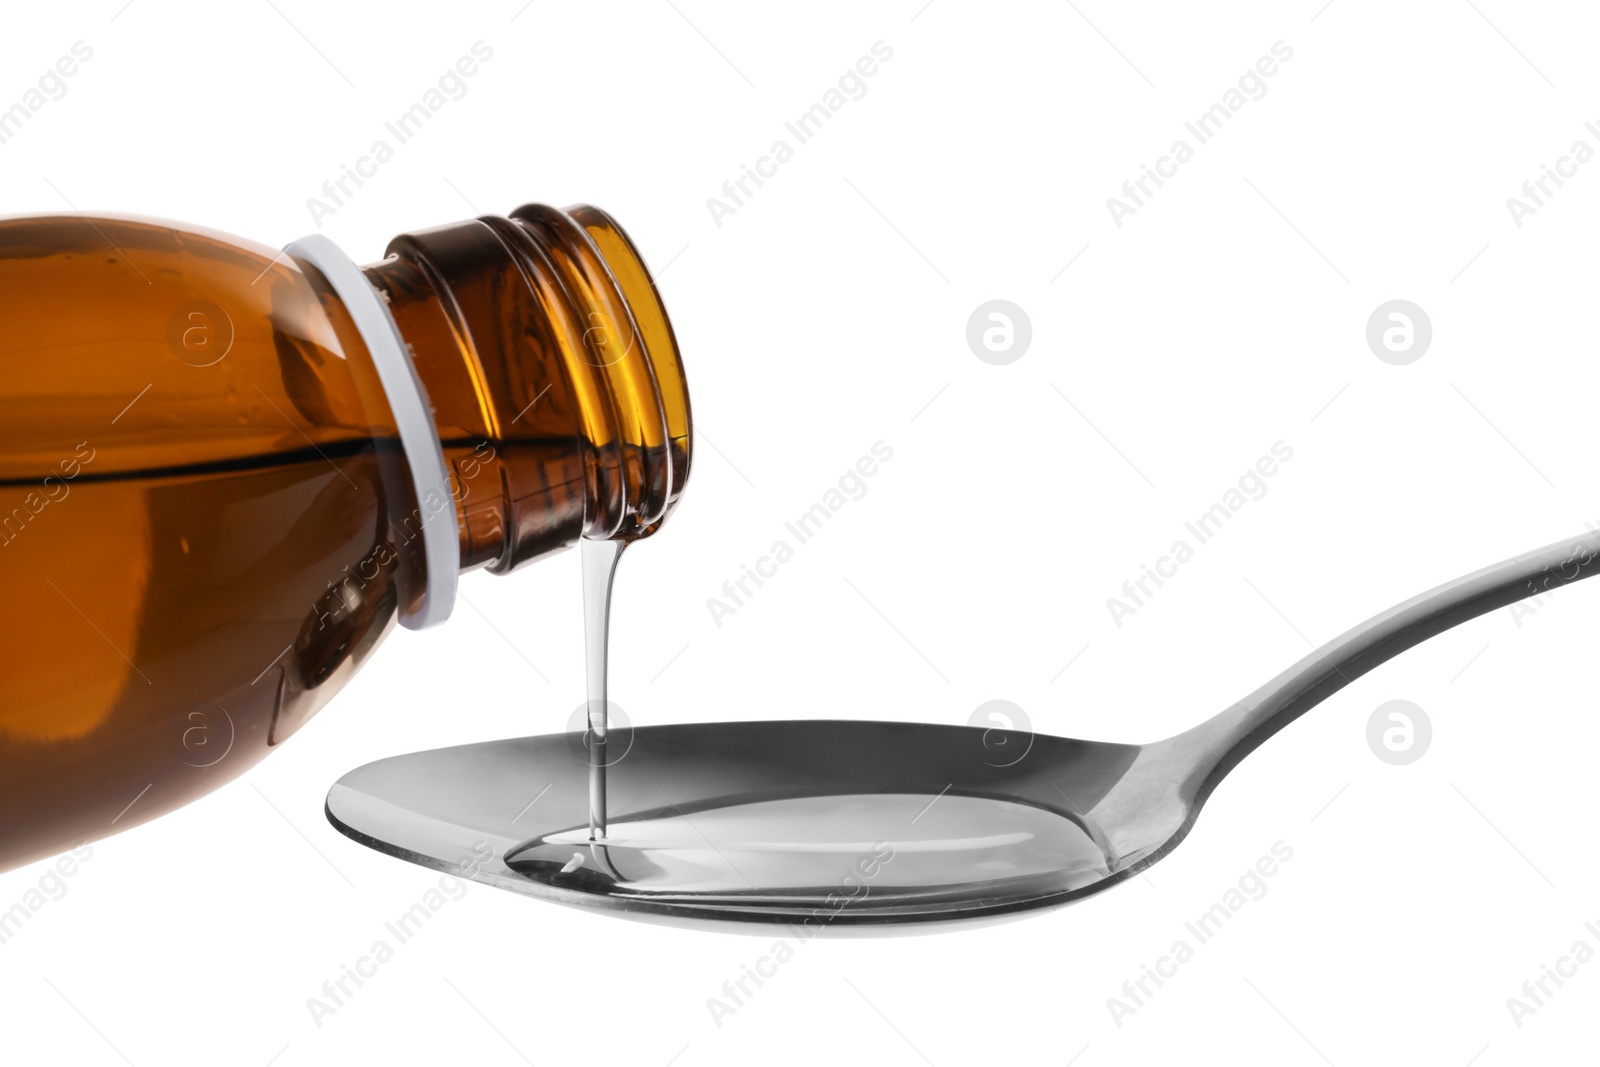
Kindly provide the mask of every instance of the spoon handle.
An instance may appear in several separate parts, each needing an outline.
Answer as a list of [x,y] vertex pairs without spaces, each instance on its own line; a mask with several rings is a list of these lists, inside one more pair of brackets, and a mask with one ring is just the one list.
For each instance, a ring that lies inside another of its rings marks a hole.
[[1446,583],[1383,612],[1318,649],[1246,697],[1209,720],[1165,742],[1189,757],[1193,772],[1187,783],[1195,798],[1202,801],[1214,785],[1243,758],[1280,729],[1357,678],[1416,644],[1484,613],[1600,573],[1600,531],[1592,531],[1513,558]]

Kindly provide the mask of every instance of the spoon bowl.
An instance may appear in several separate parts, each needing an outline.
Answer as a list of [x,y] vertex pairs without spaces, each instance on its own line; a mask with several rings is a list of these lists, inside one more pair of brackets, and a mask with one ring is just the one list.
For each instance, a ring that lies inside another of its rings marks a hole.
[[575,756],[571,735],[509,739],[394,757],[352,771],[330,790],[326,811],[335,828],[381,851],[536,897],[658,920],[801,924],[811,929],[955,919],[982,919],[1064,904],[1129,876],[1162,843],[1158,839],[1130,848],[1127,833],[1116,844],[1091,816],[1139,761],[1140,747],[1008,732],[1006,740],[1028,755],[1010,766],[993,765],[994,734],[974,727],[843,720],[795,720],[658,726],[635,729],[629,755],[610,768],[607,785],[611,824],[603,844],[588,841],[587,764]]

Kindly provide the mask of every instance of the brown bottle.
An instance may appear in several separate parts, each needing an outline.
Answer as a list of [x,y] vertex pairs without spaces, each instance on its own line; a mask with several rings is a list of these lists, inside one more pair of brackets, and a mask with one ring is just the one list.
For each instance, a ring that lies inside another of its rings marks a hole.
[[598,208],[528,206],[511,213],[398,236],[382,262],[358,269],[322,237],[274,250],[190,226],[127,217],[40,216],[0,219],[0,584],[11,602],[0,616],[0,871],[118,831],[174,809],[234,778],[291,735],[345,683],[397,620],[420,628],[449,614],[457,573],[480,566],[500,574],[588,538],[635,539],[655,531],[678,499],[690,468],[689,400],[672,330],[643,261],[619,226]]

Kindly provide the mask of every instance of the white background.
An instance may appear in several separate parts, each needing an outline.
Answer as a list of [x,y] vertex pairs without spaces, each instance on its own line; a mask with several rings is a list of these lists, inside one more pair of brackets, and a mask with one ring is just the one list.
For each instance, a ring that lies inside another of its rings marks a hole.
[[[698,447],[690,487],[666,531],[625,560],[616,601],[613,696],[640,722],[849,715],[961,724],[983,700],[1014,700],[1042,732],[1131,742],[1163,737],[1214,713],[1322,641],[1416,591],[1600,522],[1592,441],[1600,162],[1589,164],[1518,229],[1505,202],[1600,119],[1594,13],[1578,4],[1335,1],[1294,3],[741,5],[682,0],[603,5],[217,3],[105,2],[10,9],[0,43],[0,105],[10,106],[79,39],[95,55],[0,153],[0,211],[130,211],[196,222],[278,245],[316,228],[305,204],[480,39],[494,57],[321,231],[369,262],[393,233],[535,201],[599,203],[620,218],[657,271],[691,374]],[[1149,873],[1079,905],[998,927],[902,939],[811,942],[719,1027],[705,1004],[772,940],[660,929],[553,907],[474,884],[319,1027],[306,1006],[438,878],[345,840],[321,815],[328,784],[358,763],[423,748],[561,728],[582,694],[578,568],[574,554],[501,578],[475,574],[462,587],[491,621],[461,610],[443,631],[396,633],[349,689],[274,757],[200,804],[106,841],[0,955],[6,1062],[98,1064],[533,1063],[1166,1063],[1194,1058],[1284,1064],[1573,1062],[1591,1056],[1600,963],[1588,963],[1519,1028],[1505,1003],[1600,921],[1600,869],[1591,846],[1597,723],[1589,672],[1600,587],[1566,588],[1532,615],[1502,610],[1447,633],[1360,680],[1275,738],[1228,776],[1183,846]],[[895,450],[868,489],[719,629],[707,602],[880,438]],[[1280,439],[1295,450],[1268,487],[1120,629],[1105,603]],[[1121,229],[1105,203],[1281,39],[1294,58]],[[717,227],[705,203],[882,39],[894,58],[743,207]],[[1119,1027],[1107,1005],[1280,839],[1294,854],[1215,938]],[[1417,302],[1433,320],[1433,346],[1409,367],[1380,362],[1363,338],[1372,309],[1396,297]],[[993,297],[1027,309],[1033,345],[1009,367],[981,363],[964,340],[968,315]],[[1367,717],[1396,697],[1426,709],[1435,738],[1417,763],[1390,767],[1367,748]],[[0,909],[39,883],[41,864],[0,875]]]

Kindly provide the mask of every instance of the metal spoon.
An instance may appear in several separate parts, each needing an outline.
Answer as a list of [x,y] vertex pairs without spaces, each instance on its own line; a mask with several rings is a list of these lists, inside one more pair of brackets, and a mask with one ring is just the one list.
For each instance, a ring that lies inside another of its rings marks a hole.
[[328,793],[327,815],[337,829],[372,848],[438,869],[551,901],[674,924],[777,923],[808,932],[881,932],[901,924],[991,921],[1075,901],[1129,879],[1168,855],[1186,836],[1207,797],[1229,771],[1273,734],[1356,678],[1421,641],[1479,615],[1596,573],[1600,532],[1547,546],[1447,583],[1384,612],[1325,645],[1220,714],[1165,741],[1133,745],[930,724],[818,720],[669,725],[612,734],[608,796],[611,837],[588,841],[588,759],[573,734],[511,739],[394,757],[351,771]]

